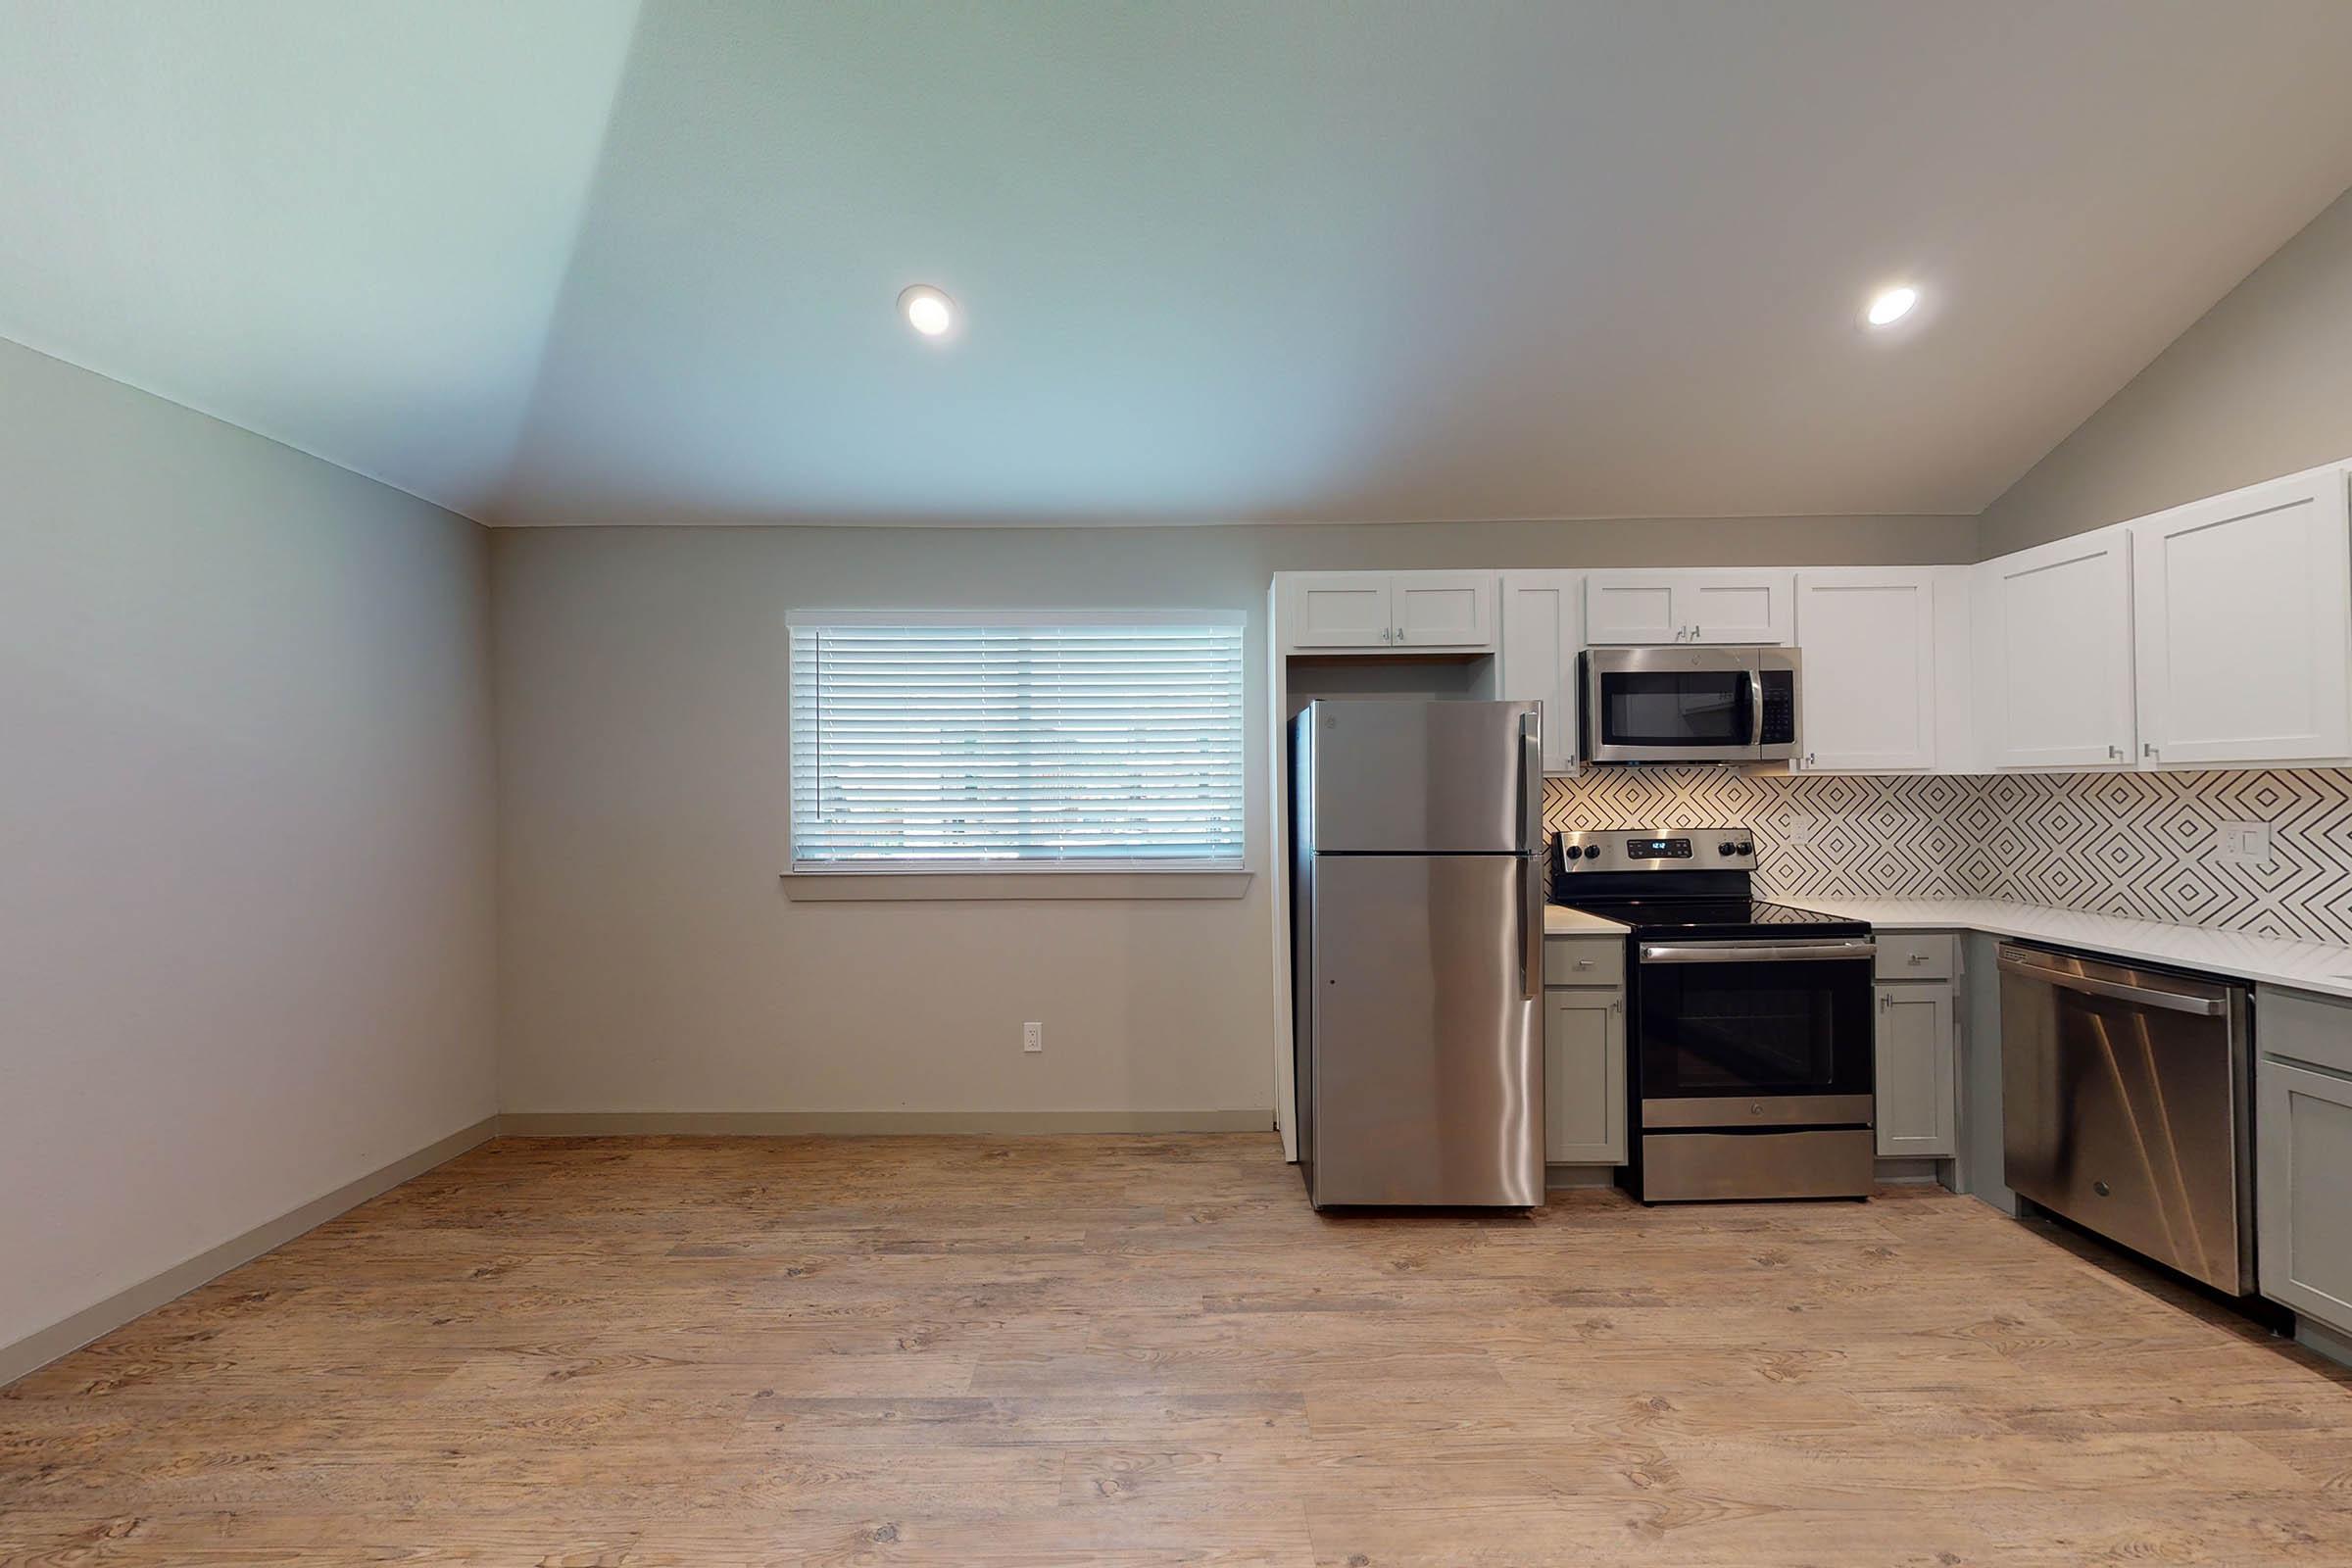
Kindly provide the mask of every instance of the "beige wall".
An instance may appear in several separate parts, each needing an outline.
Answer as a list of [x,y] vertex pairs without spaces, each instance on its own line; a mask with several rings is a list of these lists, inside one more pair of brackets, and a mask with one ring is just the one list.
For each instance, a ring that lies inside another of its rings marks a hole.
[[486,548],[482,529],[367,479],[12,344],[0,343],[0,1346],[6,1346],[487,1115],[495,1109],[492,739],[488,713]]
[[[1201,1111],[1270,1107],[1269,892],[1262,874],[1243,901],[985,904],[791,903],[779,883],[787,840],[784,612],[791,608],[1172,606],[1237,609],[1250,615],[1250,855],[1263,871],[1269,832],[1262,775],[1264,594],[1277,568],[1683,563],[1947,563],[1971,558],[1971,518],[1032,530],[813,528],[502,530],[493,537],[501,808],[502,1108],[511,1111]],[[1045,1023],[1044,1054],[1018,1052],[1019,1025]]]
[[2267,261],[1986,510],[1982,521],[1982,549],[1989,557],[2352,455],[2352,193],[2345,194]]

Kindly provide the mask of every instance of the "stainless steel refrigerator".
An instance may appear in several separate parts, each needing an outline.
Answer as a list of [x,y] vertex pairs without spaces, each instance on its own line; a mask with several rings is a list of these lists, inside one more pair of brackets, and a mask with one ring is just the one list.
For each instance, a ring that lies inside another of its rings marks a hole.
[[1299,1157],[1312,1204],[1537,1205],[1544,1196],[1541,1006],[1546,863],[1542,839],[1540,711],[1532,703],[1372,700],[1313,701],[1292,721],[1293,972]]

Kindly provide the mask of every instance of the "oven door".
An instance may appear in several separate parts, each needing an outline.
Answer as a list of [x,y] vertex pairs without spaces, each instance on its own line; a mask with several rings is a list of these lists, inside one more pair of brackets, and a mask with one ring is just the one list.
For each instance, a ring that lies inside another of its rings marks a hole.
[[1591,649],[1582,655],[1586,700],[1583,707],[1588,759],[1600,762],[1677,761],[1686,762],[1758,760],[1761,752],[1764,700],[1758,654],[1753,650],[1676,648]]
[[1635,982],[1641,1119],[1643,1127],[1868,1126],[1874,1110],[1874,940],[1864,937],[1641,942]]

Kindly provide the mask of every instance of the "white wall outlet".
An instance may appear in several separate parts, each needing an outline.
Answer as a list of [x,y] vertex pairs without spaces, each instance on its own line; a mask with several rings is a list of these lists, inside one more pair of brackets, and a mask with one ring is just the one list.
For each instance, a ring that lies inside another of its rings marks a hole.
[[2272,828],[2268,822],[2225,822],[2218,825],[2215,858],[2230,863],[2260,864],[2272,858]]
[[1042,1053],[1043,1049],[1042,1032],[1042,1022],[1024,1022],[1022,1029],[1022,1051],[1029,1054]]
[[1788,819],[1786,837],[1788,844],[1793,847],[1808,845],[1812,842],[1820,820],[1816,815],[1808,813],[1792,813]]

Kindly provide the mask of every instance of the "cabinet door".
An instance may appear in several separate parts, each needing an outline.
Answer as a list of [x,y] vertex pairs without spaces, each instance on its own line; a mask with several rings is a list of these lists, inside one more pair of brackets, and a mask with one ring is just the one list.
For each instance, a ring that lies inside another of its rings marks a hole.
[[1394,639],[1390,574],[1377,572],[1295,573],[1286,578],[1287,616],[1283,636],[1294,648],[1388,648]]
[[1575,762],[1578,716],[1577,656],[1582,646],[1582,573],[1568,571],[1504,572],[1500,577],[1498,695],[1502,700],[1539,702],[1542,706],[1543,769],[1547,773],[1566,773]]
[[1890,771],[1934,767],[1937,735],[1935,574],[1929,569],[1801,571],[1796,578],[1796,629],[1802,654],[1801,767],[1815,770]]
[[1953,1156],[1956,1152],[1954,1003],[1952,989],[1937,985],[1878,985],[1875,1045],[1877,1152],[1884,1156]]
[[1553,988],[1545,990],[1544,1032],[1545,1158],[1548,1163],[1623,1163],[1627,1157],[1627,1089],[1622,993],[1601,989]]
[[1677,572],[1592,572],[1586,579],[1586,642],[1597,646],[1665,644],[1683,640],[1690,623],[1677,617],[1684,607],[1677,602]]
[[2257,1064],[2256,1134],[2257,1254],[2261,1294],[2340,1333],[2352,1333],[2352,1204],[2345,1200],[2352,1188],[2352,1080],[2266,1057]]
[[2333,760],[2352,755],[2352,698],[2346,674],[2352,662],[2352,526],[2348,526],[2344,471],[2332,467],[2184,506],[2129,524],[2133,580],[2138,734],[2142,765],[2230,761],[2258,763]]
[[1793,575],[1788,571],[1693,570],[1677,574],[1677,622],[1692,628],[1690,640],[1702,643],[1787,645],[1793,641]]
[[1983,563],[1976,568],[1981,735],[1985,760],[1995,768],[2130,766],[2134,760],[2129,537],[2120,524]]
[[1491,572],[1464,571],[1428,571],[1391,574],[1394,638],[1396,645],[1442,651],[1493,651],[1495,645],[1493,612],[1495,576]]

